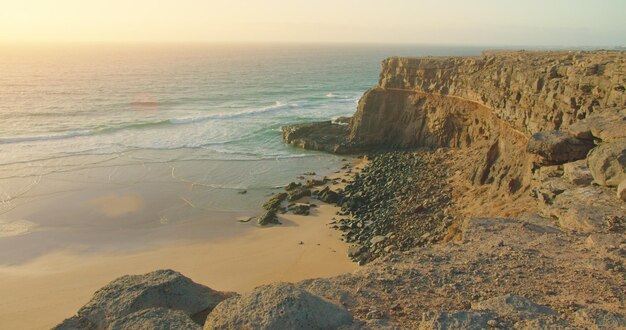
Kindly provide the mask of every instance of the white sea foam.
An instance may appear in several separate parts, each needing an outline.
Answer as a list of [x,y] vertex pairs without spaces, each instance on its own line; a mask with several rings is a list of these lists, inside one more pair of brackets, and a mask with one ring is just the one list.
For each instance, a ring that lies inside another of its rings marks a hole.
[[36,226],[36,224],[32,222],[25,220],[6,220],[0,219],[0,238],[5,237],[9,237],[22,235],[27,234],[33,230]]
[[38,135],[32,136],[18,137],[14,137],[0,138],[0,143],[9,143],[30,142],[37,141],[54,140],[58,140],[76,137],[91,135],[93,131],[85,130],[81,130],[77,131],[72,131],[59,134]]

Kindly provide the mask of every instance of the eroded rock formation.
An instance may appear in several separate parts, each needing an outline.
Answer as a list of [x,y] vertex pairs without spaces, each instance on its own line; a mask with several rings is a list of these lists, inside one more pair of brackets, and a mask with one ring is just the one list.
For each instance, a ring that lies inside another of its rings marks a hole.
[[[626,211],[619,203],[623,189],[608,195],[608,190],[594,185],[616,187],[626,178],[626,92],[626,53],[617,51],[575,51],[534,52],[518,51],[514,52],[486,52],[480,57],[457,57],[389,58],[383,61],[379,84],[365,93],[359,103],[348,129],[329,123],[324,124],[324,140],[316,140],[320,133],[310,134],[316,124],[307,124],[305,131],[293,126],[283,128],[286,142],[303,147],[314,145],[314,149],[342,153],[381,148],[448,147],[466,149],[467,163],[457,170],[475,187],[484,187],[479,193],[492,199],[523,198],[533,189],[545,216],[553,217],[567,229],[588,231],[603,230],[607,217],[624,218]],[[572,187],[561,189],[569,180],[540,177],[541,168],[555,165],[568,167],[567,177],[584,175],[573,182],[578,192]],[[597,195],[605,198],[607,207],[589,209],[578,199]],[[573,173],[574,167],[566,164],[585,159],[584,170]],[[536,187],[542,187],[548,194],[536,193]],[[593,183],[584,177],[585,173],[593,176]],[[573,212],[569,205],[582,205]],[[334,132],[340,135],[334,138],[327,137]],[[563,185],[549,181],[562,180]],[[334,141],[328,147],[324,141]],[[340,140],[341,148],[335,147]]]

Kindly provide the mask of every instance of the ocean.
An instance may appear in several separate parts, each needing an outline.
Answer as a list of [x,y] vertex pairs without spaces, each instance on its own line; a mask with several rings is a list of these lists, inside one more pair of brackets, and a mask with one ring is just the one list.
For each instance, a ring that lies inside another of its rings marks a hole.
[[284,144],[280,135],[281,125],[332,119],[353,114],[360,96],[369,88],[377,84],[380,62],[387,56],[479,55],[481,47],[375,45],[120,45],[0,46],[0,240],[36,231],[52,233],[60,228],[81,228],[99,223],[105,215],[82,210],[101,195],[124,200],[141,196],[137,206],[122,214],[132,220],[116,225],[142,228],[171,224],[185,218],[201,218],[210,225],[210,212],[256,211],[275,187],[286,184],[305,172],[330,173],[342,160],[336,156],[298,149]]

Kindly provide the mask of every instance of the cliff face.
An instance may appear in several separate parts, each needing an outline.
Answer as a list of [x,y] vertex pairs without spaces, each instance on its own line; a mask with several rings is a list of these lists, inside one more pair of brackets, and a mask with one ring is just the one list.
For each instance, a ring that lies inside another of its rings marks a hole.
[[[378,87],[388,90],[406,90],[460,97],[484,105],[516,129],[529,134],[544,130],[565,128],[574,122],[604,108],[617,107],[626,105],[625,88],[626,56],[624,52],[487,52],[481,57],[423,58],[404,58],[392,57],[383,61]],[[367,112],[367,108],[359,108],[359,112]]]
[[[573,223],[562,211],[554,213],[555,205],[580,205],[579,198],[563,199],[563,189],[551,187],[536,188],[548,181],[550,169],[546,166],[565,166],[569,169],[579,168],[568,163],[581,159],[584,172],[591,170],[595,182],[602,186],[617,186],[626,178],[626,104],[626,51],[549,51],[535,52],[517,51],[513,52],[487,52],[479,57],[459,57],[389,58],[383,61],[379,84],[364,94],[347,130],[344,126],[339,137],[327,138],[340,130],[328,124],[308,124],[304,127],[285,127],[283,137],[288,143],[313,149],[344,153],[381,148],[450,147],[457,150],[458,166],[454,171],[471,185],[465,194],[468,201],[482,198],[481,205],[494,200],[504,205],[517,200],[519,205],[535,204],[526,200],[532,192],[549,211],[542,212],[564,223]],[[600,228],[604,217],[589,214],[583,222],[594,225],[567,225],[578,228]],[[626,182],[618,193],[626,196]],[[556,168],[556,176],[563,174],[563,168]],[[605,174],[614,178],[605,181]],[[588,153],[596,156],[585,159]],[[608,207],[614,202],[611,196]],[[604,196],[607,192],[597,192]]]
[[507,190],[514,193],[531,182],[530,169],[534,156],[525,153],[528,137],[537,132],[564,129],[595,112],[602,112],[605,108],[625,107],[626,57],[624,52],[521,52],[487,52],[482,57],[403,58],[394,57],[384,60],[378,86],[367,91],[361,99],[350,126],[349,143],[360,146],[437,147],[484,147],[488,151],[478,163],[470,164],[472,181],[479,184],[495,183],[498,190]]

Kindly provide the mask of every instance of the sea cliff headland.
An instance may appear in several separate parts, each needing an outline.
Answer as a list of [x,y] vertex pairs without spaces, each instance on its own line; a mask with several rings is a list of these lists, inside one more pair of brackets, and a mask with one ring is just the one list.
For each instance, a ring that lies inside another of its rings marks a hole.
[[626,328],[625,299],[626,213],[626,52],[620,51],[490,52],[476,57],[389,58],[383,61],[379,84],[364,94],[353,117],[335,122],[311,123],[283,127],[283,139],[294,146],[344,154],[365,154],[367,160],[358,171],[347,170],[350,179],[332,178],[319,183],[304,184],[310,190],[290,196],[292,190],[304,191],[297,182],[272,204],[269,224],[275,222],[274,215],[296,209],[288,204],[304,196],[338,206],[338,217],[328,225],[343,232],[343,239],[350,244],[349,257],[363,265],[355,273],[288,284],[267,284],[242,295],[217,292],[197,284],[172,270],[119,278],[99,291],[76,315],[60,324],[57,328],[114,329],[175,324],[188,328],[222,329],[235,328],[335,328],[480,329],[489,328],[548,329],[587,328],[611,329]]

